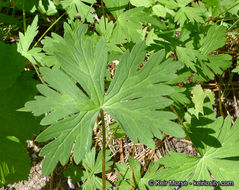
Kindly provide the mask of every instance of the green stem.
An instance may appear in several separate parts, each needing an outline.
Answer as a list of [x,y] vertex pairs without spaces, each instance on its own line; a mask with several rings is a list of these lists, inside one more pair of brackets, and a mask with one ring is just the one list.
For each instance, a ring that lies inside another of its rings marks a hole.
[[230,26],[228,30],[226,31],[229,32],[239,21],[239,17],[238,20]]
[[24,31],[24,35],[26,31],[26,21],[25,8],[25,4],[23,2],[23,21]]
[[[42,84],[47,85],[42,78],[38,70],[37,65],[36,67],[33,63],[32,65],[34,68],[39,78],[42,83]],[[36,62],[37,63],[38,63],[35,57],[33,55],[32,57]]]
[[103,4],[103,0],[101,0],[101,4],[102,12],[104,17],[104,21],[105,31],[106,29],[106,23],[105,12]]
[[236,4],[224,11],[217,16],[218,17],[232,9],[238,5],[239,5],[239,3],[236,3]]
[[228,83],[225,89],[224,90],[224,91],[222,95],[225,99],[229,94],[230,92],[229,88],[230,90],[230,86],[232,86],[232,80],[234,76],[234,73],[230,73]]
[[218,90],[219,94],[218,93],[219,97],[219,100],[218,98],[219,102],[219,107],[220,113],[223,118],[225,118],[225,116],[223,112],[222,105],[222,94],[221,89],[222,91],[221,87],[222,79],[221,81],[221,76],[219,76],[219,81],[218,85],[219,91]]
[[15,15],[15,7],[14,5],[12,12],[12,17],[16,16]]
[[106,181],[105,166],[105,156],[106,146],[105,148],[106,140],[106,134],[105,123],[104,116],[104,112],[101,108],[100,112],[102,125],[102,137],[103,135],[102,149],[103,153],[102,158],[102,189],[105,190],[106,190]]
[[56,21],[52,23],[49,27],[38,40],[34,45],[33,48],[36,47],[36,46],[42,39],[53,26],[66,14],[66,12],[62,14]]

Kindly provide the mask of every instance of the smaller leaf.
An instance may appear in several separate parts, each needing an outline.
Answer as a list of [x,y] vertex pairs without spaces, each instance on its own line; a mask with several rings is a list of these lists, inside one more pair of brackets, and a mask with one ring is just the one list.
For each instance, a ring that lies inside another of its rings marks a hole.
[[111,131],[114,137],[115,136],[117,138],[123,138],[127,135],[126,134],[121,128],[120,126],[117,122],[113,122],[109,124],[111,125],[109,126]]
[[226,40],[226,27],[222,26],[212,25],[209,29],[206,36],[202,41],[202,47],[200,49],[202,53],[202,54],[206,55],[217,49],[221,47],[225,44]]
[[166,5],[164,6],[170,9],[175,9],[179,8],[179,5],[173,0],[156,0],[159,2],[164,5]]
[[[117,175],[120,180],[121,181],[116,182],[120,189],[130,189],[131,185],[131,182],[133,182],[133,188],[139,187],[136,189],[145,190],[146,190],[146,187],[148,187],[148,181],[154,178],[159,179],[160,176],[156,173],[158,173],[159,166],[159,162],[151,162],[147,170],[143,176],[141,176],[141,166],[140,162],[132,157],[130,157],[129,161],[129,165],[128,167],[126,163],[116,163],[116,170],[120,173]],[[131,177],[133,173],[133,181],[131,181]],[[121,187],[123,186],[124,188]]]
[[158,16],[161,17],[165,17],[167,12],[166,8],[159,4],[158,4],[154,6],[153,6],[152,10],[153,8],[153,13]]
[[[80,182],[84,181],[82,188],[83,190],[94,189],[102,189],[102,179],[95,175],[102,172],[102,152],[101,150],[98,154],[97,159],[96,158],[96,152],[95,148],[92,148],[92,150],[86,154],[85,158],[83,160],[82,164],[84,168],[84,170],[76,166],[71,166],[65,170],[64,175],[72,180],[73,183]],[[106,170],[109,170],[112,163],[113,162],[109,161],[111,159],[109,150],[106,150],[106,156],[105,160],[106,164]],[[107,180],[106,183],[107,189],[110,189],[111,185]]]
[[203,17],[204,13],[200,8],[201,7],[196,6],[194,7],[182,7],[176,12],[175,17],[175,21],[182,27],[187,20],[190,20],[188,21],[193,23],[196,22],[203,23],[204,21]]
[[38,32],[38,24],[37,26],[38,20],[38,15],[36,15],[32,23],[32,24],[27,27],[27,31],[24,34],[20,32],[19,34],[19,38],[20,38],[19,42],[17,45],[17,51],[23,56],[29,60],[32,64],[37,64],[37,62],[42,62],[40,61],[44,58],[44,54],[40,53],[42,49],[40,48],[34,48],[30,49],[30,46],[36,36]]
[[127,6],[130,0],[104,0],[104,2],[107,8],[112,14],[117,19],[124,11],[124,10]]
[[71,20],[75,20],[73,19],[78,16],[78,14],[80,15],[81,19],[82,20],[86,19],[90,22],[92,23],[93,21],[93,16],[91,12],[94,12],[94,8],[84,3],[85,2],[89,4],[95,3],[97,1],[93,0],[62,0],[61,3],[62,7],[66,10]]
[[232,72],[239,73],[239,66],[238,66],[232,70]]
[[205,92],[200,85],[197,85],[197,86],[193,88],[192,93],[193,97],[192,98],[193,103],[195,104],[195,108],[194,113],[197,118],[198,118],[198,114],[200,113],[204,114],[203,109],[204,101],[206,97],[209,97],[212,104],[213,104],[215,100],[214,93],[208,89]]

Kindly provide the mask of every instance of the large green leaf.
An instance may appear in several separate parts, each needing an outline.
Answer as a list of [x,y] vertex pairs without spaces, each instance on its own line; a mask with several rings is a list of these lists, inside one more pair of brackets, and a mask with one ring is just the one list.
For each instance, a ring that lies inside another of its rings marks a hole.
[[1,119],[0,135],[0,187],[2,182],[4,184],[13,183],[22,180],[26,180],[30,171],[30,161],[27,150],[26,145],[26,140],[31,140],[33,137],[33,135],[39,133],[40,128],[39,124],[39,120],[34,118],[28,113],[17,112],[16,110],[22,107],[26,101],[33,97],[36,93],[35,87],[36,83],[32,78],[32,73],[24,73],[18,78],[11,88],[4,91],[0,96],[0,121]]
[[6,61],[1,61],[0,64],[1,69],[0,70],[0,94],[13,85],[18,77],[20,76],[21,72],[24,68],[25,66],[24,59],[21,55],[16,52],[16,46],[14,45],[7,45],[2,42],[0,42],[0,56],[2,60],[8,60]]
[[26,141],[32,139],[34,134],[38,133],[40,128],[38,119],[34,118],[28,113],[17,112],[16,110],[23,107],[24,103],[35,95],[37,91],[35,87],[36,83],[33,79],[33,73],[27,72],[22,73],[24,66],[24,58],[17,53],[15,45],[6,45],[0,42],[1,56],[5,61],[0,62],[1,67],[0,84],[0,119],[1,123],[0,130],[0,186],[18,181],[27,179],[30,171],[30,159],[27,152]]
[[[178,62],[168,61],[161,63],[165,56],[164,51],[157,52],[152,56],[142,69],[138,70],[145,57],[145,43],[141,42],[134,46],[131,52],[126,51],[122,57],[114,77],[105,96],[104,81],[105,71],[107,64],[107,48],[103,39],[100,39],[96,45],[94,46],[90,38],[86,40],[76,35],[69,35],[55,43],[55,55],[59,62],[60,68],[41,68],[40,71],[48,86],[44,85],[38,85],[37,88],[43,96],[36,96],[34,100],[25,104],[25,107],[30,110],[37,116],[47,113],[45,117],[41,122],[42,125],[52,125],[37,137],[37,141],[45,141],[55,139],[41,150],[41,155],[46,157],[43,162],[43,171],[44,175],[48,174],[54,169],[59,159],[62,164],[66,164],[73,146],[74,150],[73,156],[76,163],[80,162],[86,153],[90,149],[92,140],[92,129],[101,108],[112,116],[120,125],[129,137],[136,142],[140,141],[154,149],[153,136],[161,138],[161,131],[173,136],[184,137],[184,131],[179,125],[171,121],[177,117],[171,112],[162,111],[173,102],[164,96],[174,93],[174,89],[164,83],[176,77],[175,73],[178,67],[182,67]],[[170,70],[171,67],[175,67],[175,70]],[[81,29],[85,25],[79,25]]]

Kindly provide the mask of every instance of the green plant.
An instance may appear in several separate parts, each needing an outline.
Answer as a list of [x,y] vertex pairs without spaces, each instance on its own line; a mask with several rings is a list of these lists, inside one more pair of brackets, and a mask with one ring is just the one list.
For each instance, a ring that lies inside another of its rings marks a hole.
[[[224,117],[222,105],[222,78],[230,74],[227,89],[231,84],[231,80],[238,72],[238,66],[232,69],[232,53],[223,49],[230,31],[238,29],[238,11],[239,3],[235,0],[194,1],[190,0],[104,0],[99,1],[91,0],[34,1],[29,4],[22,0],[0,3],[1,16],[5,19],[0,25],[6,27],[7,22],[11,24],[17,19],[9,17],[9,10],[12,9],[12,16],[17,15],[15,11],[22,10],[23,28],[24,33],[19,32],[19,41],[17,51],[31,63],[41,83],[36,86],[40,94],[36,95],[35,84],[32,73],[22,72],[25,66],[23,59],[16,53],[16,47],[0,43],[1,57],[9,60],[9,64],[1,62],[3,70],[0,70],[1,77],[0,100],[1,104],[0,115],[3,125],[0,129],[0,150],[1,156],[5,147],[10,146],[6,157],[0,156],[0,184],[3,185],[26,178],[29,166],[21,173],[21,164],[29,163],[29,159],[26,155],[26,141],[39,131],[38,121],[31,118],[27,113],[17,112],[15,110],[31,112],[36,116],[42,116],[40,124],[46,127],[35,139],[39,142],[47,142],[39,155],[44,156],[42,170],[44,175],[52,174],[59,160],[62,165],[71,164],[64,172],[72,183],[80,182],[82,189],[144,189],[151,188],[148,183],[152,179],[184,181],[188,183],[200,179],[210,181],[214,179],[224,181],[234,181],[234,187],[238,189],[238,182],[235,176],[239,173],[234,169],[229,174],[228,166],[238,166],[237,144],[238,140],[238,119],[231,128],[232,121],[228,115],[224,121],[222,117],[217,117],[212,105],[217,97],[211,90],[202,88],[203,85],[213,81],[218,85],[219,91],[218,95],[220,114]],[[112,138],[122,138],[127,135],[135,143],[140,142],[153,150],[159,147],[155,141],[160,138],[162,143],[167,135],[190,140],[199,156],[197,157],[171,152],[165,157],[142,167],[132,156],[129,161],[129,166],[125,163],[112,163],[110,153],[106,146],[108,127],[112,134]],[[66,11],[51,24],[35,43],[34,39],[43,31],[38,26],[38,19],[43,20],[62,11]],[[99,124],[97,117],[102,121],[98,127],[102,136],[102,150],[98,151],[96,143],[92,149],[92,137],[95,124]],[[55,28],[50,37],[46,35],[67,14],[69,19],[63,24],[64,34]],[[106,170],[118,173],[119,181],[113,184],[106,180]],[[26,135],[18,133],[24,124],[21,116],[37,127],[27,129]],[[31,25],[26,26],[26,17],[36,10],[45,15],[35,16]],[[106,126],[105,119],[107,113],[113,122]],[[1,30],[2,36],[8,38],[12,35]],[[111,69],[114,59],[118,62],[117,68]],[[25,160],[15,159],[16,154],[22,155]],[[9,115],[14,115],[15,120],[11,121]],[[23,87],[27,88],[24,92],[20,92]],[[193,186],[185,186],[184,189],[189,189]],[[170,185],[161,188],[170,189]],[[15,125],[20,122],[20,129]],[[13,56],[7,57],[9,51]],[[30,99],[35,95],[35,101]],[[27,100],[30,100],[20,109]],[[233,59],[235,64],[235,52]]]
[[[104,78],[107,61],[107,51],[104,40],[101,38],[94,48],[91,39],[83,41],[79,34],[83,35],[86,30],[85,25],[78,25],[74,32],[74,36],[67,36],[71,38],[63,38],[55,44],[55,55],[58,62],[63,71],[57,68],[49,69],[44,67],[40,69],[43,79],[49,86],[45,85],[36,86],[43,96],[37,96],[36,100],[26,103],[25,109],[33,112],[36,117],[47,112],[49,112],[41,122],[42,125],[53,124],[37,137],[37,141],[45,141],[56,138],[42,150],[41,155],[47,155],[43,162],[43,173],[47,175],[54,170],[59,158],[63,166],[67,161],[74,143],[74,152],[73,156],[76,163],[79,163],[91,146],[92,131],[95,121],[101,110],[105,111],[113,117],[118,122],[129,137],[135,142],[139,141],[153,148],[154,146],[153,136],[160,138],[162,137],[161,130],[170,135],[180,137],[184,137],[184,132],[182,128],[171,120],[176,118],[175,114],[161,110],[172,103],[172,101],[162,96],[168,95],[174,92],[173,88],[164,83],[175,77],[176,69],[181,67],[181,63],[170,61],[161,63],[164,58],[164,52],[160,51],[151,56],[149,60],[141,70],[139,67],[145,59],[145,46],[143,42],[139,43],[132,49],[130,54],[127,50],[122,57],[119,66],[106,94],[104,92]],[[175,67],[174,71],[167,68],[169,68]],[[76,84],[80,85],[82,89],[78,88]],[[63,152],[61,147],[65,147]],[[147,124],[151,125],[150,129]]]
[[[212,105],[207,98],[204,108],[204,115],[201,115],[198,120],[194,117],[191,118],[189,129],[191,131],[189,135],[195,147],[199,153],[199,157],[193,157],[178,153],[170,152],[168,156],[159,160],[159,162],[167,167],[166,169],[160,169],[158,173],[160,177],[159,179],[168,180],[177,179],[177,181],[187,181],[189,185],[184,187],[184,189],[191,189],[198,181],[203,180],[209,181],[216,180],[214,184],[217,187],[221,186],[224,190],[223,181],[230,181],[230,189],[238,189],[238,180],[234,177],[238,175],[238,170],[233,169],[229,171],[228,168],[236,168],[238,165],[238,155],[237,151],[238,143],[238,127],[239,121],[238,119],[232,127],[231,124],[231,118],[229,115],[224,122],[222,117],[215,119],[215,115],[212,110]],[[200,189],[207,189],[209,188],[201,185]],[[169,187],[165,187],[165,189],[170,189]]]

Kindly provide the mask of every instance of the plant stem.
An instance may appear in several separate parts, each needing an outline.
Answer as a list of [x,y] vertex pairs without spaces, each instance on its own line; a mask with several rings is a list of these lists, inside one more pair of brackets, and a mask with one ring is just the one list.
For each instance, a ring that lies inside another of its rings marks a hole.
[[103,0],[101,0],[101,4],[102,12],[104,17],[104,21],[105,31],[106,29],[106,23],[105,12],[103,4]]
[[51,28],[66,14],[66,12],[64,13],[55,21],[50,25],[52,26],[49,26],[49,27],[38,40],[34,45],[33,48],[36,47],[36,46],[42,39]]
[[219,75],[219,81],[218,85],[219,91],[218,90],[219,94],[219,98],[218,96],[219,100],[218,98],[219,102],[219,107],[220,113],[223,118],[225,118],[225,116],[222,109],[222,96],[221,89],[222,91],[221,86],[221,78]]
[[50,177],[50,190],[53,190],[53,184],[54,176],[54,172],[53,172]]
[[131,177],[130,184],[131,182],[130,186],[130,190],[133,190],[133,181],[134,171],[132,167],[131,169]]
[[24,35],[26,31],[26,22],[25,9],[25,5],[23,1],[23,21],[24,31]]
[[224,11],[218,15],[218,17],[232,9],[238,5],[239,5],[239,3],[236,3],[236,4]]
[[212,18],[212,17],[208,19],[207,23],[208,23],[213,20],[215,20],[215,18],[217,18],[227,12],[232,9],[238,5],[239,5],[239,3],[236,3],[236,4],[226,10],[222,12],[217,16]]
[[[32,65],[34,68],[39,78],[42,83],[42,84],[47,85],[42,78],[40,74],[36,65],[32,64]],[[37,64],[37,61],[35,57],[33,55],[32,57],[36,62]]]
[[12,12],[12,17],[16,16],[15,15],[15,7],[14,5]]
[[101,189],[106,190],[106,182],[105,167],[105,153],[106,149],[105,151],[106,146],[105,148],[106,140],[106,131],[105,126],[104,113],[102,109],[100,111],[102,126],[102,134],[103,138],[102,145],[102,149],[103,153],[102,158],[102,186],[103,188]]
[[230,26],[228,30],[226,31],[229,32],[239,21],[239,17],[238,20]]

